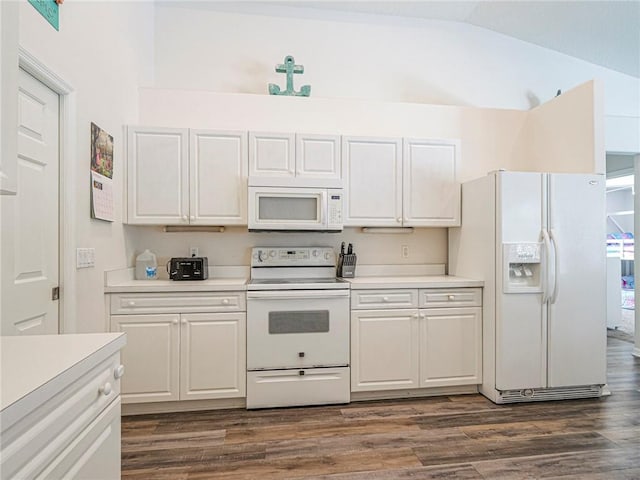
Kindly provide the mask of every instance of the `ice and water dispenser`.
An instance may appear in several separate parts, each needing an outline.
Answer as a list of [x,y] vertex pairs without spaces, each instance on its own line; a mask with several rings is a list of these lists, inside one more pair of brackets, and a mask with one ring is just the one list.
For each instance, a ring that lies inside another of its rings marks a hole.
[[503,262],[504,271],[503,286],[504,293],[538,293],[542,291],[542,264],[541,259],[542,243],[505,243],[503,246],[503,253],[504,257]]

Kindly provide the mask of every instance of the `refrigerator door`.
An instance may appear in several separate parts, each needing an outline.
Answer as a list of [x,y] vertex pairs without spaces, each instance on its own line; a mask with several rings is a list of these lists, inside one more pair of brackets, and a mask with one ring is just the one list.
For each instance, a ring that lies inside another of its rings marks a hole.
[[561,174],[549,174],[549,233],[555,246],[556,268],[555,290],[550,292],[548,330],[548,387],[558,387],[606,383],[606,227],[605,181],[603,175]]
[[499,172],[497,176],[496,189],[496,221],[496,328],[495,332],[496,348],[495,357],[496,389],[503,390],[530,388],[546,387],[546,308],[542,302],[542,292],[526,292],[505,293],[505,280],[509,275],[504,273],[509,267],[504,254],[505,244],[516,243],[536,243],[541,241],[540,237],[543,226],[546,225],[546,207],[543,200],[546,195],[546,184],[541,173]]

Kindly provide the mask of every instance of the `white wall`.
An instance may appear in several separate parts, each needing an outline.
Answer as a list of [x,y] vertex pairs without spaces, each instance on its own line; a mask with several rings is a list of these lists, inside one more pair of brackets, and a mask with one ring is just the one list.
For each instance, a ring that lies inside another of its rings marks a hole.
[[[60,8],[60,32],[55,31],[27,1],[20,5],[19,44],[73,87],[76,107],[74,131],[62,132],[72,138],[71,155],[66,160],[65,170],[76,175],[65,179],[63,194],[73,209],[65,219],[66,226],[72,225],[72,245],[67,245],[74,253],[76,247],[94,247],[96,251],[96,268],[77,270],[70,268],[71,274],[64,280],[69,289],[62,288],[67,300],[72,300],[75,312],[65,322],[65,331],[90,332],[104,330],[103,297],[103,270],[123,267],[125,263],[125,237],[122,224],[122,195],[115,195],[116,220],[112,223],[91,219],[89,213],[90,123],[94,122],[114,137],[114,192],[122,192],[122,178],[125,158],[122,125],[138,121],[138,85],[151,82],[153,51],[153,4],[148,2],[66,2]],[[66,260],[65,267],[75,264],[75,257]]]
[[461,23],[316,11],[311,18],[308,9],[278,9],[279,17],[216,11],[216,2],[187,2],[183,9],[174,3],[170,6],[159,6],[156,11],[156,87],[166,88],[266,94],[268,82],[284,85],[283,75],[274,73],[274,66],[290,53],[305,69],[305,74],[295,80],[296,89],[303,84],[311,84],[311,96],[364,98],[394,101],[499,108],[527,109],[552,99],[558,90],[566,91],[593,78],[601,79],[604,87],[604,114],[616,117],[607,147],[611,151],[624,151],[639,142],[638,131],[632,139],[615,136],[621,127],[634,135],[633,126],[640,116],[640,80],[569,56],[477,27]]
[[[612,217],[622,228],[624,232],[634,232],[634,219],[633,215],[634,209],[634,196],[631,188],[627,188],[610,192],[607,193],[607,215],[608,215],[614,212],[631,212],[627,215],[616,215]],[[609,220],[607,222],[607,233],[620,233],[618,229],[614,223]]]

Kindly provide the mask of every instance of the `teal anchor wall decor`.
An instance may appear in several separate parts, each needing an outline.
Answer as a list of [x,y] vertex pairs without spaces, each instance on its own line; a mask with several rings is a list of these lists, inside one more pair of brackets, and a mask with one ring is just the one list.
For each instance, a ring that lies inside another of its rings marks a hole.
[[277,65],[275,69],[277,73],[286,73],[287,80],[286,81],[286,90],[282,91],[278,85],[269,83],[269,93],[272,95],[305,96],[306,97],[310,96],[311,85],[306,85],[301,87],[299,92],[295,92],[293,85],[293,74],[300,74],[304,73],[304,65],[295,65],[295,61],[293,56],[287,55],[284,60],[284,64]]

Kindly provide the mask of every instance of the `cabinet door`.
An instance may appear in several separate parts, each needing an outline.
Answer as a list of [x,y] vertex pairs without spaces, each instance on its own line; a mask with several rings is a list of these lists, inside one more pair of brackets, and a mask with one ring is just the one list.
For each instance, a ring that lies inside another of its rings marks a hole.
[[419,358],[418,309],[399,309],[397,310],[363,310],[351,312],[351,388],[352,392],[413,388],[417,388],[419,383],[418,366]]
[[402,155],[400,139],[382,138],[343,137],[342,147],[343,157],[343,182],[345,187],[344,204],[344,226],[388,226],[397,227],[402,225]]
[[284,178],[293,178],[295,175],[295,135],[283,133],[249,132],[249,175],[253,177]]
[[336,135],[328,135],[296,134],[296,175],[302,181],[307,179],[313,182],[313,186],[325,186],[329,187],[341,185],[340,179],[342,174],[341,165],[341,151],[340,136]]
[[112,480],[120,478],[121,462],[121,400],[117,398],[89,425],[75,437],[68,439],[71,443],[35,478],[42,479]]
[[122,378],[121,390],[123,403],[134,403],[178,400],[179,392],[178,387],[180,334],[179,321],[181,317],[177,314],[161,314],[157,315],[117,315],[111,316],[111,332],[123,332],[127,333],[127,343],[122,352],[122,363],[125,367],[126,373]]
[[188,140],[188,129],[153,128],[147,127],[128,127],[127,168],[127,223],[132,224],[164,225],[187,224],[189,209]]
[[460,147],[458,141],[440,141],[405,139],[403,145],[403,226],[460,226],[460,187],[456,180],[457,161]]
[[214,314],[182,314],[181,321],[180,400],[198,399],[213,399],[245,396],[246,374],[246,313],[216,313]]
[[420,387],[468,385],[481,383],[481,346],[482,336],[481,307],[426,309],[420,311]]
[[190,183],[190,223],[198,225],[247,225],[247,132],[190,130],[190,154],[189,161]]

